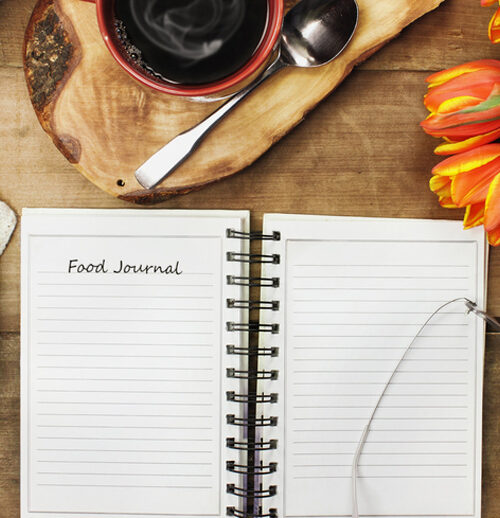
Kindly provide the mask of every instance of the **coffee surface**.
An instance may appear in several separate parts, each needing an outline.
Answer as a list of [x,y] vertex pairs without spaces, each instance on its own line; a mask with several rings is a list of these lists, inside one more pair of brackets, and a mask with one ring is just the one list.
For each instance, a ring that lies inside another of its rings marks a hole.
[[257,48],[266,29],[268,14],[268,0],[115,0],[115,11],[117,34],[122,41],[129,57],[153,75],[167,81],[189,85],[196,85],[214,82],[233,74],[249,60]]

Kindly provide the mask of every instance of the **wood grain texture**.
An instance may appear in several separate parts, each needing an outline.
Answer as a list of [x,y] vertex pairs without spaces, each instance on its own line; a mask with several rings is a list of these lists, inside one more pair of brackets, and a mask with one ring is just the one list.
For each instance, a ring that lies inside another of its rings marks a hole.
[[113,61],[102,41],[95,20],[95,6],[79,0],[39,0],[26,33],[25,66],[30,95],[43,128],[47,131],[60,151],[88,179],[107,192],[128,201],[139,203],[156,203],[176,194],[183,194],[232,175],[248,166],[304,119],[305,115],[337,87],[357,63],[362,62],[416,19],[438,6],[444,0],[377,0],[359,0],[360,18],[358,29],[347,50],[330,65],[310,70],[292,69],[282,71],[259,88],[212,132],[197,151],[172,175],[153,190],[145,190],[135,181],[134,172],[148,157],[181,132],[191,127],[211,113],[219,103],[198,103],[156,92],[135,82]]

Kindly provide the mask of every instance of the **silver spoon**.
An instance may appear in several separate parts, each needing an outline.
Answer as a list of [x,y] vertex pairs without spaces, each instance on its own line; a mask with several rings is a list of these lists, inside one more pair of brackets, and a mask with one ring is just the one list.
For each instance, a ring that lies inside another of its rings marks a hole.
[[144,188],[151,189],[172,173],[185,159],[189,157],[212,128],[256,88],[276,72],[289,66],[305,68],[316,67],[327,64],[339,55],[349,43],[356,29],[358,20],[358,8],[356,0],[302,0],[285,15],[277,58],[260,77],[236,94],[213,113],[197,125],[174,138],[138,168],[135,174],[137,180]]

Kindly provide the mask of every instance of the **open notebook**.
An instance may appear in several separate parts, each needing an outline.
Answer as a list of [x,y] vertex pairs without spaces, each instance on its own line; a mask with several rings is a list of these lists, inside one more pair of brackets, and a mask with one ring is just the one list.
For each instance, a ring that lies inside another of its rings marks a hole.
[[[383,386],[419,327],[439,305],[464,296],[484,307],[486,246],[482,229],[463,232],[459,222],[266,215],[263,234],[250,232],[248,212],[219,212],[118,210],[24,210],[22,221],[22,333],[21,518],[57,517],[62,518],[156,516],[200,517],[215,516],[327,517],[348,516],[352,512],[351,465],[360,436]],[[385,517],[480,517],[481,461],[481,412],[484,327],[459,301],[437,316],[421,335],[395,377],[378,410],[360,460],[358,488],[361,515]],[[249,239],[262,239],[262,254],[249,256]],[[249,262],[262,262],[261,277],[249,279]],[[261,286],[259,301],[248,301],[248,284]],[[260,308],[260,323],[248,321],[248,308]],[[248,336],[258,332],[259,346],[248,348]]]

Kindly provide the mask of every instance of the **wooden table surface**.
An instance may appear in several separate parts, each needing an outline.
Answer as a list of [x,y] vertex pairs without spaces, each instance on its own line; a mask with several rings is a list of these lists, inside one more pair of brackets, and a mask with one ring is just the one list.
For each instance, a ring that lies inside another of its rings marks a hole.
[[[427,186],[431,168],[439,159],[431,154],[436,142],[419,129],[418,122],[427,115],[421,103],[426,88],[424,80],[429,73],[470,60],[498,57],[500,48],[489,43],[485,32],[492,9],[480,9],[480,0],[446,0],[442,6],[415,23],[398,38],[360,67],[297,128],[248,169],[234,177],[194,193],[162,203],[154,208],[213,209],[251,209],[254,229],[260,227],[263,212],[276,212],[363,216],[461,219],[462,211],[442,210]],[[0,197],[20,214],[23,207],[134,208],[125,202],[112,198],[89,183],[60,155],[38,124],[27,95],[22,66],[22,35],[36,0],[0,0]],[[19,234],[18,228],[8,248],[0,260],[0,518],[17,518],[19,513]],[[483,517],[490,518],[500,517],[500,334],[489,333],[487,343],[484,416]],[[500,316],[500,249],[491,251],[488,306],[492,313]]]

